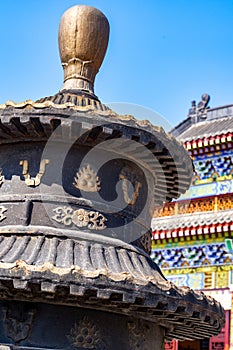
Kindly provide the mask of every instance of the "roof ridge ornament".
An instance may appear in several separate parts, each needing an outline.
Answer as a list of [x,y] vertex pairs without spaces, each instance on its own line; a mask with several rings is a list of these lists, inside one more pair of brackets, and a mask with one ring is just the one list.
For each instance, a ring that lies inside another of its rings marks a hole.
[[77,5],[67,10],[63,15],[60,22],[58,40],[61,60],[64,71],[64,82],[61,91],[68,90],[73,90],[86,92],[94,94],[94,83],[95,77],[98,72],[104,58],[107,48],[109,36],[109,22],[103,13],[94,7],[83,5]]
[[206,93],[201,95],[201,100],[196,106],[196,102],[194,99],[191,103],[191,108],[189,109],[188,116],[192,118],[193,122],[195,123],[201,120],[201,119],[205,119],[207,115],[207,111],[210,107],[209,108],[208,104],[210,100],[210,95],[209,95]]

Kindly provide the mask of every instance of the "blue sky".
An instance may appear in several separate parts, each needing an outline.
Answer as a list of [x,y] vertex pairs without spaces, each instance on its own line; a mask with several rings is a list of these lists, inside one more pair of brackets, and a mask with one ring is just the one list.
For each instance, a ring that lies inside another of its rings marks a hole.
[[[57,32],[61,15],[68,8],[77,4],[86,4],[99,8],[109,19],[111,31],[108,52],[95,82],[95,92],[103,102],[122,102],[141,105],[161,114],[174,126],[186,117],[192,99],[200,100],[203,92],[211,94],[210,107],[233,103],[233,0],[136,0],[120,0],[116,1],[92,0],[79,2],[71,0],[9,0],[0,2],[0,39],[1,45],[0,68],[0,103],[10,100],[21,101],[28,99],[34,100],[57,92],[62,87],[63,75],[58,52]],[[143,119],[151,116],[142,115]]]

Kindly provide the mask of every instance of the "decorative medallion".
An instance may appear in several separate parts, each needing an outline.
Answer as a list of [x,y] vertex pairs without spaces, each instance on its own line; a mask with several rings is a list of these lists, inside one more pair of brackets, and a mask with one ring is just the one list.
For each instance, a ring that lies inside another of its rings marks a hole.
[[[134,172],[132,168],[128,166],[127,166],[123,168],[119,176],[120,180],[122,180],[122,186],[123,194],[125,202],[129,205],[134,205],[139,195],[139,191],[142,186],[140,182],[138,181],[137,180],[137,176],[136,172]],[[133,192],[130,197],[130,183],[134,188],[134,192]]]
[[84,317],[84,318],[77,323],[76,322],[73,328],[72,328],[69,336],[68,337],[73,347],[77,348],[88,349],[101,350],[105,350],[106,346],[104,342],[100,337],[100,333],[95,324],[89,320],[87,316]]
[[63,206],[65,207],[58,207],[52,210],[57,214],[52,217],[52,219],[61,224],[63,224],[66,226],[70,226],[73,224],[78,227],[87,227],[92,230],[102,230],[106,228],[105,224],[104,224],[107,220],[101,213],[92,211],[87,211],[83,209],[79,209],[74,211],[71,207],[67,207]]
[[19,306],[13,308],[9,307],[3,309],[3,314],[4,324],[6,328],[6,333],[7,337],[13,340],[16,345],[21,341],[26,339],[29,335],[33,321],[35,313],[35,310],[26,310],[24,311],[21,305],[17,305]]
[[4,181],[4,176],[2,174],[2,169],[0,169],[0,187],[1,187]]
[[73,184],[77,189],[82,190],[86,192],[97,192],[101,189],[100,184],[99,177],[98,177],[96,172],[92,169],[90,165],[89,164],[85,167],[84,167],[77,172],[75,177],[74,180],[75,181]]
[[25,179],[25,183],[28,187],[29,186],[35,187],[40,185],[42,176],[44,175],[45,171],[46,165],[49,164],[49,160],[47,159],[43,159],[42,161],[41,159],[39,173],[37,173],[36,177],[32,178],[30,174],[29,175],[29,170],[28,161],[26,160],[22,160],[20,161],[20,165],[23,166],[23,170],[22,173]]
[[4,220],[6,217],[4,214],[7,210],[7,208],[3,206],[0,206],[0,222]]

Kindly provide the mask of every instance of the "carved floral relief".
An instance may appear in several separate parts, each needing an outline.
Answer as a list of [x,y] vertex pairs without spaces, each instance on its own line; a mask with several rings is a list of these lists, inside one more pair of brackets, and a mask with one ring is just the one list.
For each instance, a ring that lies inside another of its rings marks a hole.
[[53,210],[56,214],[51,218],[57,222],[66,226],[70,226],[73,224],[78,227],[87,227],[92,230],[102,230],[106,228],[105,223],[107,220],[101,213],[93,211],[88,211],[83,209],[79,209],[74,211],[71,207],[67,207],[63,206],[65,207],[58,207]]
[[7,307],[3,309],[3,316],[6,333],[7,337],[13,340],[15,344],[17,344],[21,341],[26,339],[29,335],[31,330],[32,325],[35,314],[35,310],[33,309],[25,311],[19,307],[14,308],[10,307]]
[[99,177],[98,177],[96,172],[92,169],[90,165],[88,163],[88,165],[80,169],[76,174],[73,185],[78,189],[81,190],[88,192],[97,192],[101,189]]
[[106,346],[103,340],[100,336],[100,333],[97,326],[96,326],[94,322],[90,321],[88,317],[84,316],[82,320],[81,320],[77,323],[75,323],[74,327],[70,330],[70,335],[68,335],[68,338],[73,346],[76,348],[90,349],[97,350],[105,350]]

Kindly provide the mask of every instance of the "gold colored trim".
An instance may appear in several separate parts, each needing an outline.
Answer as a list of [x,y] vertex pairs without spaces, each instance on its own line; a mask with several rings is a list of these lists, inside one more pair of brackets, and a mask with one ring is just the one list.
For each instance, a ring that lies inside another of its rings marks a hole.
[[29,172],[28,160],[21,160],[19,164],[24,167],[22,173],[25,179],[25,183],[28,187],[29,186],[35,187],[40,185],[42,176],[44,175],[45,171],[46,165],[49,164],[49,160],[47,159],[43,159],[40,163],[40,167],[39,171],[36,176],[37,177],[32,178]]
[[216,265],[210,266],[205,266],[189,268],[190,267],[185,268],[173,269],[162,269],[163,274],[167,276],[168,275],[173,275],[188,274],[202,272],[215,272],[232,271],[233,267],[232,263],[231,265],[227,265],[215,266]]
[[74,178],[74,182],[73,184],[77,189],[82,190],[86,192],[96,192],[100,191],[101,187],[99,177],[98,177],[96,172],[92,169],[90,165],[88,164],[87,166],[83,167],[77,172],[75,177]]
[[66,226],[70,226],[73,224],[78,227],[87,227],[92,230],[104,230],[106,227],[104,223],[108,220],[101,214],[102,213],[91,211],[87,211],[83,209],[79,209],[75,211],[70,207],[64,207],[58,207],[52,210],[55,212],[55,215],[51,218],[55,221]]

